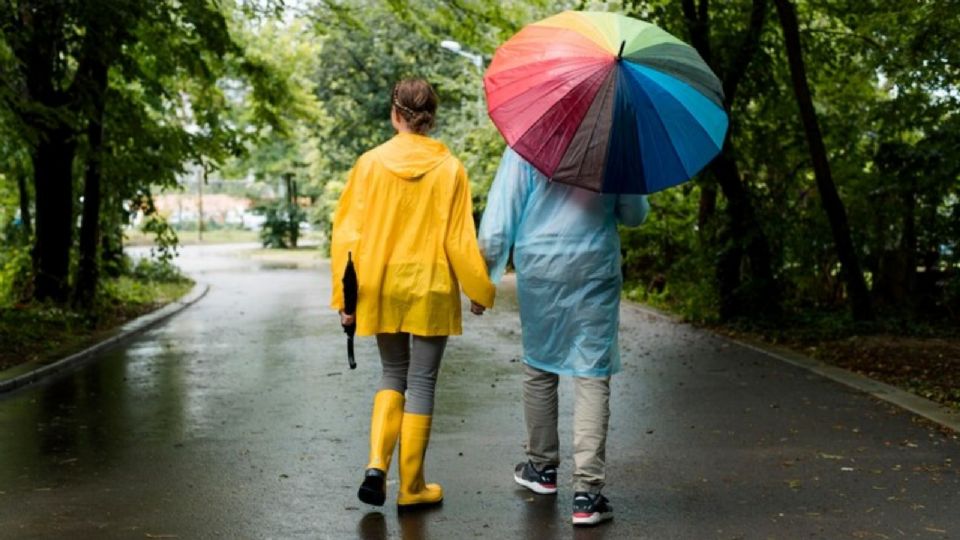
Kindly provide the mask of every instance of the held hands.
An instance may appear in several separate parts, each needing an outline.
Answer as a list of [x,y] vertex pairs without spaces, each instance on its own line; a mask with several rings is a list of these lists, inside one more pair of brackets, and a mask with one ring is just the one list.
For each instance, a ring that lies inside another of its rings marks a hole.
[[[356,319],[356,315],[349,315],[340,310],[339,314],[342,327],[343,326],[349,326],[355,323]],[[475,302],[471,301],[471,313],[478,316],[483,315],[486,309],[484,306]]]

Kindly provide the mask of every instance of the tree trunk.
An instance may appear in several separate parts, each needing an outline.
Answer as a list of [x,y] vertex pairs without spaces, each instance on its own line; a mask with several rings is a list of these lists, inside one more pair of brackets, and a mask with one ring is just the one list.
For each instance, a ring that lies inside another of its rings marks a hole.
[[69,62],[61,61],[67,54],[63,33],[68,5],[63,2],[21,2],[14,8],[3,8],[8,16],[0,20],[0,28],[9,47],[17,58],[25,91],[13,112],[31,129],[36,141],[31,150],[33,173],[35,211],[33,256],[34,274],[33,297],[38,300],[66,301],[69,295],[68,281],[70,252],[73,236],[73,204],[72,167],[75,150],[74,132],[68,121],[70,96],[61,88],[68,78],[67,69]]
[[99,278],[99,263],[98,250],[100,242],[100,218],[102,202],[101,188],[102,178],[103,127],[108,66],[100,60],[92,66],[90,75],[91,93],[93,107],[87,130],[89,149],[89,156],[85,171],[82,219],[80,235],[80,251],[78,272],[74,290],[74,306],[87,309],[92,306],[96,295]]
[[713,181],[702,183],[698,209],[698,230],[702,236],[709,222],[714,215],[716,210],[717,197],[718,191]]
[[296,249],[299,236],[299,222],[297,200],[297,186],[292,174],[287,174],[287,186],[289,198],[289,221],[291,246]]
[[203,240],[204,223],[203,206],[203,185],[206,179],[206,172],[201,159],[199,166],[197,180],[198,185],[197,200],[198,216],[197,220],[198,232],[198,243],[202,244]]
[[828,158],[806,76],[795,6],[788,0],[774,0],[783,30],[791,76],[808,144],[820,197],[829,221],[852,307],[854,320],[870,320],[873,316],[870,298],[852,241],[846,212],[833,181]]
[[[717,271],[719,290],[721,300],[720,315],[723,320],[746,316],[775,317],[779,315],[780,303],[780,292],[772,271],[772,260],[768,241],[758,221],[747,191],[742,181],[737,162],[732,158],[729,141],[719,156],[709,165],[727,199],[727,212],[730,224],[730,238],[727,248],[721,253]],[[741,284],[741,262],[744,254],[749,258],[751,277],[748,288]]]
[[33,155],[36,210],[36,231],[34,251],[35,265],[35,277],[34,298],[38,300],[51,300],[63,303],[69,298],[68,282],[70,251],[73,240],[73,190],[72,165],[75,152],[75,143],[72,139],[72,133],[67,127],[47,131],[35,148]]
[[[712,64],[712,56],[709,39],[709,5],[705,0],[698,5],[694,0],[683,0],[682,7],[693,46],[708,64]],[[708,178],[702,183],[698,212],[698,228],[702,236],[708,223],[715,213],[717,198],[716,178]],[[736,266],[739,267],[739,260]]]
[[917,180],[914,175],[902,195],[903,199],[904,223],[900,247],[905,263],[905,273],[903,283],[903,288],[906,292],[906,298],[911,298],[916,288],[916,277],[918,245],[916,218],[917,199],[918,195]]
[[[720,303],[720,318],[726,320],[743,316],[759,316],[774,317],[780,314],[780,292],[773,273],[769,243],[758,221],[751,201],[735,160],[733,145],[729,133],[722,150],[709,167],[727,202],[726,213],[730,224],[721,236],[721,250],[718,256],[716,274]],[[749,25],[727,69],[720,69],[712,57],[710,41],[709,4],[707,0],[682,0],[682,7],[691,35],[691,41],[700,54],[720,77],[724,84],[725,106],[730,111],[738,86],[757,50],[766,15],[767,0],[754,0]],[[716,201],[716,188],[712,186],[702,192],[698,222],[702,227],[712,214]],[[742,265],[744,255],[749,258],[751,278],[746,287],[743,282]]]
[[27,183],[24,174],[18,172],[17,176],[17,180],[19,195],[19,206],[21,215],[21,219],[24,229],[24,237],[28,239],[32,234],[32,222],[30,208],[30,203]]

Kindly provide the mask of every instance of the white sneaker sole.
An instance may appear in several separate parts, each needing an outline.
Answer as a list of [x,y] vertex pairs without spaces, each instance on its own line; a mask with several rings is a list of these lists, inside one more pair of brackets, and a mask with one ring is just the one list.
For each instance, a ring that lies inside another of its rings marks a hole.
[[538,483],[525,480],[515,474],[514,479],[516,483],[536,493],[546,495],[557,494],[557,487],[551,488],[545,487]]
[[587,516],[582,517],[575,515],[572,518],[573,525],[595,525],[605,521],[612,520],[613,518],[613,512],[599,513],[601,512],[595,512]]

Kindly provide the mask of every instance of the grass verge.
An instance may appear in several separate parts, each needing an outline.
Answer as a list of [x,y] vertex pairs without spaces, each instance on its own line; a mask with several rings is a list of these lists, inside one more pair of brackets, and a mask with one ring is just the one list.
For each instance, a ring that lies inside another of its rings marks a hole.
[[[247,243],[261,243],[260,231],[243,229],[228,228],[205,230],[201,237],[196,231],[176,230],[179,245],[205,245]],[[124,232],[125,238],[124,244],[128,246],[152,246],[156,243],[154,234],[145,232],[138,229],[131,229]],[[326,236],[318,231],[304,231],[299,238],[301,244],[313,244],[325,241]]]
[[[201,238],[197,231],[188,231],[182,230],[176,231],[178,239],[180,245],[215,244],[242,243],[252,243],[260,241],[259,231],[254,231],[243,229],[215,229],[204,231]],[[132,246],[153,246],[155,241],[154,235],[137,229],[125,231],[125,245]]]
[[779,345],[832,365],[852,371],[891,385],[960,411],[960,327],[954,321],[929,319],[925,321],[911,320],[888,313],[869,323],[854,323],[846,312],[819,312],[809,311],[793,313],[776,321],[744,320],[731,323],[720,323],[716,317],[716,299],[697,289],[676,291],[671,294],[646,293],[646,287],[629,282],[624,289],[626,298],[646,304],[700,326],[730,337]]
[[189,292],[193,286],[193,281],[185,278],[156,281],[124,276],[118,278],[103,280],[100,298],[94,310],[90,312],[80,312],[59,306],[34,304],[0,308],[0,343],[5,344],[0,351],[0,371],[28,362],[48,363],[82,350],[100,341],[126,322],[175,300]]
[[260,248],[246,251],[242,254],[267,266],[298,268],[317,268],[329,263],[325,251],[314,245],[308,245],[295,248],[280,249]]
[[960,332],[956,327],[938,324],[930,325],[907,324],[898,319],[884,319],[868,324],[851,323],[845,316],[832,315],[806,316],[801,320],[789,320],[778,325],[749,323],[717,324],[707,325],[710,329],[731,337],[752,339],[786,347],[829,364],[861,374],[960,411]]

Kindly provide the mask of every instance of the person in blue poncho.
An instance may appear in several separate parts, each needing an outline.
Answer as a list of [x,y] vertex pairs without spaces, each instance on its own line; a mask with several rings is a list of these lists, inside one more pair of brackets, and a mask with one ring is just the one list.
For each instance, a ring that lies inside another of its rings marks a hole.
[[521,318],[525,376],[523,386],[524,413],[527,430],[527,461],[516,466],[514,475],[516,482],[539,494],[556,494],[559,445],[557,430],[559,374],[573,376],[575,384],[573,524],[594,524],[612,517],[612,509],[601,492],[605,482],[605,447],[609,414],[610,376],[620,370],[618,335],[620,294],[622,286],[620,242],[616,225],[639,226],[649,213],[649,205],[644,195],[601,194],[550,181],[517,153],[507,147],[490,190],[478,237],[492,280],[499,284],[512,249]]

